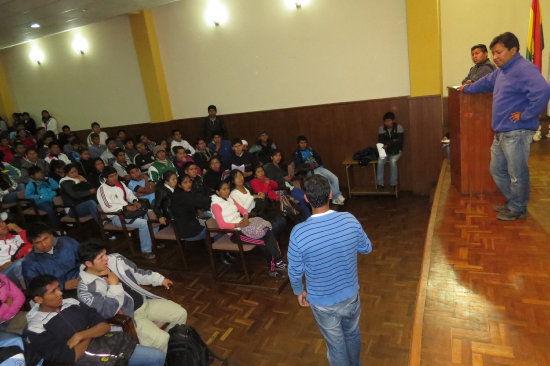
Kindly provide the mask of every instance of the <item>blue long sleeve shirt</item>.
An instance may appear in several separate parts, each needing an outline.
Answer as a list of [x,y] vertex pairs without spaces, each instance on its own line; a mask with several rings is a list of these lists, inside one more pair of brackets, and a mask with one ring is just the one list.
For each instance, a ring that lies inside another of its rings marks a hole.
[[298,295],[302,293],[304,289],[302,279],[305,274],[307,290],[307,299],[311,304],[319,306],[330,306],[350,298],[359,291],[357,264],[357,253],[366,254],[372,252],[372,245],[361,225],[355,217],[349,213],[329,211],[323,214],[313,215],[304,222],[295,226],[291,233],[288,254],[288,273],[294,294]]
[[[548,104],[550,97],[550,86],[535,65],[523,58],[520,54],[516,53],[504,66],[474,83],[465,86],[463,90],[467,94],[493,92],[492,119],[492,129],[496,132],[506,132],[519,129],[537,130],[539,125],[539,115]],[[521,112],[521,118],[516,124],[509,118],[513,112]]]

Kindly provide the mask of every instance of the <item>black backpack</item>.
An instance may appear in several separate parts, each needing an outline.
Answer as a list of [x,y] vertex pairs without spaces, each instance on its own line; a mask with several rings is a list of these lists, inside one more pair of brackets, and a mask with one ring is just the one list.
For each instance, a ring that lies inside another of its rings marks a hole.
[[170,337],[169,339],[165,365],[168,366],[206,366],[211,364],[215,359],[226,362],[226,359],[219,357],[213,353],[201,338],[197,331],[193,327],[185,325],[176,325],[169,331]]

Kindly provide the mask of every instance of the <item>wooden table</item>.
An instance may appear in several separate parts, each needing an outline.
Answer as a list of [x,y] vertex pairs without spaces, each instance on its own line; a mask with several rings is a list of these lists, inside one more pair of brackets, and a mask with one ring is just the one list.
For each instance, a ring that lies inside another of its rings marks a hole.
[[348,191],[350,199],[353,195],[358,196],[363,195],[395,195],[396,199],[398,197],[399,189],[397,184],[395,191],[387,188],[383,190],[378,190],[376,178],[377,178],[377,160],[371,161],[367,165],[372,166],[373,176],[373,186],[357,186],[353,184],[352,180],[350,180],[350,168],[355,166],[362,167],[366,167],[363,165],[359,165],[359,161],[355,160],[351,157],[347,157],[342,164],[345,165],[346,171],[346,175]]

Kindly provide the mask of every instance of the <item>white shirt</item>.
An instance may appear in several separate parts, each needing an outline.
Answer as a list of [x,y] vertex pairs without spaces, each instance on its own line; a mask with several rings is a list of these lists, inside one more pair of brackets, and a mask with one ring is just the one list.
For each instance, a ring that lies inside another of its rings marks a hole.
[[195,153],[195,149],[185,140],[178,141],[174,140],[171,142],[170,153],[174,152],[172,151],[173,147],[177,146],[181,146],[182,147],[186,150],[189,150],[191,155]]
[[235,189],[230,193],[230,197],[234,199],[238,204],[244,208],[249,212],[251,212],[255,207],[255,202],[254,198],[250,192],[250,191],[246,190],[247,192],[248,193],[244,194],[237,189]]

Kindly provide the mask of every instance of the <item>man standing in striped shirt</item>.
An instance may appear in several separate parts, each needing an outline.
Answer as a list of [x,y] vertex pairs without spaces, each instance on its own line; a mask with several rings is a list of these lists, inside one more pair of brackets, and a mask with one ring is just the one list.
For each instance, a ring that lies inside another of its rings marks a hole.
[[[288,272],[291,284],[301,307],[310,307],[327,345],[327,358],[332,366],[351,366],[360,365],[360,352],[361,344],[359,328],[359,321],[361,309],[358,291],[357,253],[366,254],[372,252],[372,245],[358,220],[348,212],[337,212],[330,210],[329,204],[332,199],[332,193],[328,180],[320,175],[313,175],[304,182],[306,200],[313,207],[312,216],[302,223],[295,226],[291,233],[288,254]],[[305,273],[307,290],[303,287],[302,279]]]

